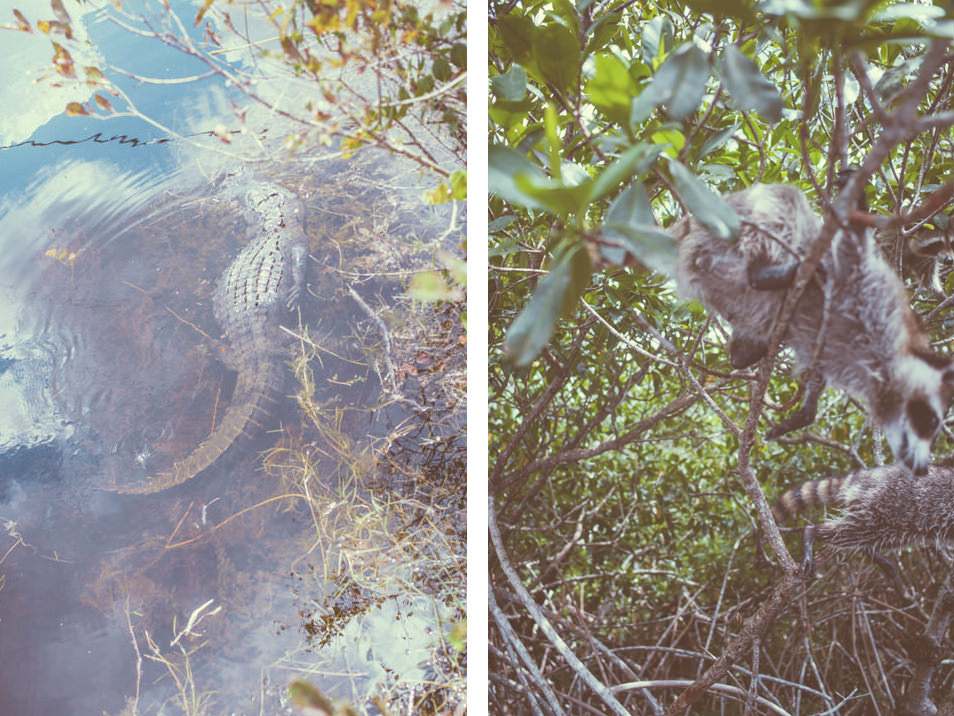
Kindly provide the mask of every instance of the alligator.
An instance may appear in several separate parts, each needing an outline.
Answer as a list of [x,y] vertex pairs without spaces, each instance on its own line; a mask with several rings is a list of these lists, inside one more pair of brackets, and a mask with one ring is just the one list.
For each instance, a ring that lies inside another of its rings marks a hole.
[[223,363],[238,375],[229,407],[211,434],[188,457],[176,462],[170,472],[160,473],[140,484],[120,487],[117,491],[128,494],[146,494],[158,492],[186,482],[210,467],[244,434],[260,434],[267,419],[283,396],[285,375],[280,324],[283,313],[297,306],[303,287],[308,248],[308,241],[302,227],[303,208],[296,196],[279,185],[255,181],[243,194],[246,219],[256,232],[256,238],[239,253],[217,282],[213,296],[213,312],[230,346],[222,355]]

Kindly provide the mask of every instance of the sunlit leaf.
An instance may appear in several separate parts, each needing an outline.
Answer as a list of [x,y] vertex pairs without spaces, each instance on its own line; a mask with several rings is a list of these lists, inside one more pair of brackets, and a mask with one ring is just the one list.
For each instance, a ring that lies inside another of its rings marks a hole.
[[672,160],[669,164],[670,173],[677,192],[689,211],[713,236],[729,240],[736,240],[740,229],[740,220],[734,210],[719,196],[713,192],[694,174],[678,161]]
[[665,15],[660,14],[642,26],[642,31],[640,39],[640,50],[643,61],[648,65],[652,65],[653,61],[663,53],[667,52],[673,45],[673,28],[671,20]]
[[29,23],[20,11],[14,8],[13,13],[17,21],[17,28],[23,31],[33,33]]
[[112,111],[113,109],[112,105],[106,98],[101,95],[97,93],[93,95],[93,99],[100,108],[107,111]]
[[683,132],[670,126],[670,128],[657,131],[652,133],[651,138],[654,143],[664,146],[663,152],[674,159],[686,144],[686,137]]
[[534,175],[520,174],[513,178],[514,184],[524,197],[529,198],[556,216],[567,217],[578,215],[585,210],[592,188],[593,181],[583,169],[565,162],[561,168],[563,176],[561,179],[553,179]]
[[65,265],[72,267],[77,257],[78,253],[65,249],[60,249],[53,248],[45,250],[44,254],[45,257],[51,258]]
[[525,156],[512,148],[492,144],[488,152],[488,188],[490,192],[505,200],[533,209],[540,209],[544,208],[541,203],[521,190],[516,183],[516,177],[523,175],[544,179],[544,175],[540,167],[534,164]]
[[632,177],[641,175],[647,172],[655,160],[662,151],[662,147],[654,144],[640,143],[628,149],[601,172],[594,181],[590,201],[595,201],[612,192],[621,184],[627,181]]
[[514,64],[508,71],[502,75],[495,76],[491,81],[491,88],[495,97],[502,100],[510,102],[519,102],[524,98],[527,88],[527,73],[520,65]]
[[450,285],[446,278],[439,271],[423,271],[415,274],[411,279],[408,289],[408,294],[414,299],[426,302],[433,303],[440,301],[448,301],[457,302],[463,300],[464,296],[462,289]]
[[733,45],[729,45],[725,51],[722,63],[722,76],[729,93],[741,110],[754,110],[771,122],[777,122],[781,117],[783,101],[778,89],[760,72],[754,61],[744,55]]
[[441,183],[432,190],[425,192],[425,199],[428,204],[434,205],[449,202],[453,196],[450,187],[445,183]]
[[289,684],[288,691],[289,700],[294,707],[316,716],[332,716],[335,710],[331,702],[321,691],[306,681],[299,679],[295,679]]
[[464,170],[455,170],[450,177],[450,184],[452,191],[453,199],[460,201],[467,199],[467,172]]
[[578,300],[588,284],[592,270],[588,252],[582,242],[570,242],[558,248],[549,273],[540,280],[529,302],[510,327],[504,340],[503,362],[518,368],[527,366],[537,357],[552,335],[559,317],[574,310]]
[[59,74],[70,78],[75,77],[74,65],[72,58],[67,50],[57,43],[53,42],[55,50],[55,54],[53,58],[53,63],[56,70]]
[[660,67],[653,79],[652,88],[657,104],[666,104],[668,116],[681,120],[696,110],[701,102],[710,73],[707,54],[692,42],[687,42],[670,55]]
[[210,8],[214,1],[215,0],[204,0],[203,5],[198,12],[194,21],[194,24],[197,28],[200,24],[204,16]]
[[66,108],[66,112],[67,116],[72,116],[89,115],[90,113],[84,105],[78,102],[69,102]]
[[450,643],[457,651],[462,652],[466,648],[467,626],[466,621],[461,621],[456,623],[448,635],[448,640]]
[[39,20],[37,23],[37,29],[46,34],[50,34],[51,30],[51,21]]
[[567,28],[561,25],[553,24],[537,30],[533,36],[533,53],[540,71],[545,81],[553,85],[559,92],[563,92],[576,83],[580,69],[580,47],[578,38]]
[[614,54],[607,52],[595,56],[593,64],[593,74],[585,86],[585,92],[592,103],[611,120],[621,124],[627,122],[632,98],[639,93],[636,84],[633,80],[625,63]]

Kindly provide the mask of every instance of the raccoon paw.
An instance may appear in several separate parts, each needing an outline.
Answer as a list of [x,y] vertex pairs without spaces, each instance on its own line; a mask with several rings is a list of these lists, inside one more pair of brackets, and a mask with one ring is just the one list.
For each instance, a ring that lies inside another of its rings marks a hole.
[[731,365],[736,369],[742,369],[757,363],[767,352],[768,348],[766,343],[760,340],[734,335],[729,344],[729,354]]
[[749,265],[747,271],[749,285],[752,289],[761,291],[772,290],[782,290],[790,287],[798,270],[799,262],[793,261],[785,264]]

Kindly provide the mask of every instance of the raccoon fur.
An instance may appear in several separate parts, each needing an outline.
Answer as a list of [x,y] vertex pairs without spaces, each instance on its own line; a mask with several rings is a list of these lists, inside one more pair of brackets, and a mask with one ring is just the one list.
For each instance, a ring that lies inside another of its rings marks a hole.
[[933,231],[918,234],[910,238],[905,244],[902,260],[902,264],[905,275],[914,279],[920,287],[931,292],[937,297],[946,297],[942,279],[944,274],[954,262],[954,247],[949,234],[945,231]]
[[931,464],[923,477],[916,477],[900,463],[859,470],[839,476],[808,482],[786,492],[774,503],[772,510],[777,522],[784,522],[808,506],[838,505],[843,508],[839,515],[811,528],[806,537],[806,558],[810,559],[810,543],[815,539],[838,549],[857,547],[880,551],[916,544],[946,544],[954,542],[954,468]]
[[[771,440],[813,422],[818,398],[827,382],[865,403],[874,422],[881,427],[896,458],[920,475],[929,463],[932,444],[954,396],[954,368],[950,358],[935,353],[910,305],[903,284],[882,256],[869,230],[840,228],[795,309],[781,342],[793,349],[796,366],[807,384],[802,407],[766,435]],[[802,192],[793,186],[760,184],[725,197],[743,222],[736,242],[715,238],[691,216],[679,221],[670,230],[680,244],[676,278],[681,296],[700,300],[707,309],[722,315],[732,329],[728,356],[736,369],[755,363],[768,352],[768,337],[800,263],[823,225]],[[827,330],[821,335],[827,290],[830,294]]]

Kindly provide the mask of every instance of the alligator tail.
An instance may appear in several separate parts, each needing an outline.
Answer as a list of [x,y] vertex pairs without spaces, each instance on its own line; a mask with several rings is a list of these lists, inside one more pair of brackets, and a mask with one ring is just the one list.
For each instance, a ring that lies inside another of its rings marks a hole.
[[165,490],[188,481],[208,468],[220,457],[243,435],[260,435],[265,429],[265,423],[284,393],[284,368],[280,361],[264,359],[248,363],[239,373],[231,402],[223,417],[210,436],[199,445],[189,456],[175,463],[171,472],[160,473],[142,483],[118,488],[117,492],[125,494],[150,494]]

